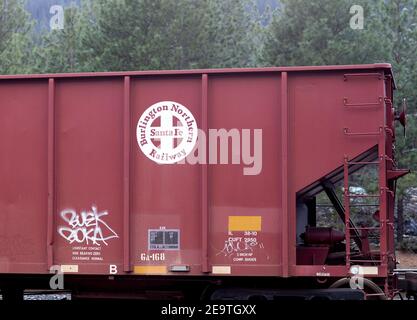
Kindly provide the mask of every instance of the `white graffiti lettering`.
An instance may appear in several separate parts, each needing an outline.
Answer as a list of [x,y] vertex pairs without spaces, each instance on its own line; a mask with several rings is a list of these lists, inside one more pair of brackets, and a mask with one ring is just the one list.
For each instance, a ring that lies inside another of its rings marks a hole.
[[222,254],[225,256],[231,256],[236,253],[247,252],[252,252],[255,247],[263,248],[263,244],[262,243],[258,243],[256,238],[251,238],[233,237],[229,237],[225,242],[224,248],[220,252],[216,254],[218,255]]
[[66,209],[60,212],[62,219],[68,223],[68,227],[59,227],[58,233],[71,244],[75,242],[78,243],[83,243],[90,244],[90,242],[95,245],[101,245],[103,242],[107,247],[108,243],[105,241],[118,237],[117,233],[101,218],[108,215],[108,211],[98,212],[98,211],[96,206],[92,206],[91,211],[82,211],[79,215],[74,209]]

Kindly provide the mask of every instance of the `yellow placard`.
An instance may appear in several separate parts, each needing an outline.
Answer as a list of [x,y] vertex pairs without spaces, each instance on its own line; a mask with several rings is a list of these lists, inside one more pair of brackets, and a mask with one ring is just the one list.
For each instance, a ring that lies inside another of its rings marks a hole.
[[229,216],[228,225],[228,230],[231,231],[261,231],[262,227],[262,217],[260,216]]
[[134,273],[137,274],[152,275],[163,274],[167,274],[167,268],[168,267],[159,265],[160,266],[134,266]]

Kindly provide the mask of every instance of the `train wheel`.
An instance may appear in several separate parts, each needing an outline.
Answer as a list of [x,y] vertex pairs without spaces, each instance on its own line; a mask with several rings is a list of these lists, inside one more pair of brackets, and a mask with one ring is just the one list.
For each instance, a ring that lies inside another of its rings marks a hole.
[[[365,299],[368,300],[387,300],[387,297],[382,289],[376,284],[372,281],[366,278],[359,278],[363,281],[363,285],[364,289],[362,289],[365,295]],[[333,283],[329,288],[350,288],[351,278],[342,278]]]

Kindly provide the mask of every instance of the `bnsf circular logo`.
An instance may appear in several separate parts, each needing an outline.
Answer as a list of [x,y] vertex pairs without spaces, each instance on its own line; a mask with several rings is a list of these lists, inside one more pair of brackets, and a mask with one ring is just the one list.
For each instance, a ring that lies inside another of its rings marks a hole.
[[191,112],[184,106],[176,102],[168,101],[162,101],[151,106],[143,113],[138,122],[137,127],[137,141],[142,152],[150,159],[160,164],[173,164],[185,158],[193,149],[197,139],[198,131],[196,122]]

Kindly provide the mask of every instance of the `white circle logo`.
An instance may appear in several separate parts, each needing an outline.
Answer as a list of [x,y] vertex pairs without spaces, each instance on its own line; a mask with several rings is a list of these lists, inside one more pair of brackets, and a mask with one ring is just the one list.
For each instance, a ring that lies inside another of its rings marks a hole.
[[148,158],[157,163],[162,164],[173,164],[185,158],[194,148],[197,138],[198,133],[197,124],[191,112],[184,106],[176,102],[168,101],[162,101],[151,106],[143,113],[138,122],[137,127],[137,141],[141,150]]

